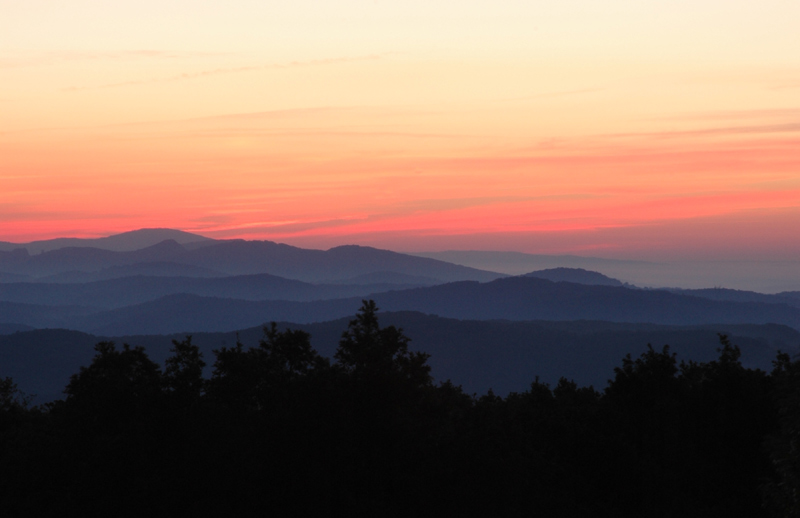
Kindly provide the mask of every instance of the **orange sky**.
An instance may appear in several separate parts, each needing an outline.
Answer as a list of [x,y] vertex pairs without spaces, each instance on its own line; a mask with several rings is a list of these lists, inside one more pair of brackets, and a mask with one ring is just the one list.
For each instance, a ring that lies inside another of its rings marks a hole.
[[763,2],[642,2],[569,0],[558,6],[512,1],[505,4],[467,0],[454,12],[450,3],[411,1],[403,6],[354,0],[324,4],[303,0],[291,6],[271,6],[256,2],[140,2],[136,8],[85,0],[63,5],[33,0],[4,4],[0,35],[0,240],[18,242],[62,236],[92,237],[144,227],[172,227],[220,238],[266,239],[319,248],[354,242],[399,250],[495,249],[624,257],[711,257],[800,259],[800,53],[800,6],[776,0]]

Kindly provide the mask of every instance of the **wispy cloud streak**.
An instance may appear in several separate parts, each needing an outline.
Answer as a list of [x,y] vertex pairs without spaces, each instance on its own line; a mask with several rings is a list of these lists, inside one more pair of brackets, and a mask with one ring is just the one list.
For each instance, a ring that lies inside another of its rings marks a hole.
[[606,90],[605,88],[585,88],[583,89],[568,90],[562,91],[546,92],[525,96],[503,99],[499,102],[509,102],[545,98],[551,98],[569,96],[586,94],[600,92]]
[[69,87],[61,89],[63,91],[70,92],[93,89],[101,89],[125,87],[157,83],[163,83],[195,79],[224,74],[231,74],[257,71],[320,66],[381,59],[386,54],[374,54],[362,56],[333,58],[302,61],[294,61],[283,63],[275,63],[263,65],[211,69],[197,72],[187,72],[167,77],[142,80],[135,80],[95,86]]
[[714,111],[677,114],[669,116],[653,118],[647,120],[662,121],[670,120],[673,121],[691,121],[714,120],[735,120],[758,119],[774,119],[785,118],[800,119],[800,108],[778,108],[776,109],[762,109],[740,110]]
[[182,59],[225,55],[224,53],[195,51],[177,51],[146,49],[134,50],[105,52],[89,51],[56,51],[40,53],[24,53],[4,58],[0,57],[0,69],[47,65],[60,62],[72,61],[121,60],[154,59]]
[[735,126],[711,128],[694,130],[674,131],[650,132],[619,133],[606,135],[609,137],[640,137],[663,138],[670,138],[692,136],[736,135],[755,134],[792,133],[800,132],[800,123],[789,123],[785,124],[775,124],[743,126]]

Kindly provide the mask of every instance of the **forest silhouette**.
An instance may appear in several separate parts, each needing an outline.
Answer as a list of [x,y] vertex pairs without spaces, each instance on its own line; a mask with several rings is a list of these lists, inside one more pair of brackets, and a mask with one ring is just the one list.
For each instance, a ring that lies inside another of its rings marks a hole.
[[9,377],[0,381],[0,516],[61,516],[67,512],[88,516],[261,516],[272,513],[291,516],[428,516],[661,517],[800,516],[800,361],[780,352],[770,373],[741,366],[739,349],[721,334],[718,359],[704,363],[680,361],[666,346],[623,358],[603,392],[562,378],[554,388],[534,379],[528,390],[502,398],[492,393],[472,396],[450,382],[434,383],[425,353],[409,351],[410,339],[396,326],[380,327],[376,304],[366,300],[344,332],[332,360],[312,349],[308,333],[269,325],[257,346],[236,345],[215,350],[209,378],[202,375],[207,362],[190,337],[175,341],[163,368],[150,359],[143,348],[98,342],[93,361],[71,377],[63,399],[35,408]]

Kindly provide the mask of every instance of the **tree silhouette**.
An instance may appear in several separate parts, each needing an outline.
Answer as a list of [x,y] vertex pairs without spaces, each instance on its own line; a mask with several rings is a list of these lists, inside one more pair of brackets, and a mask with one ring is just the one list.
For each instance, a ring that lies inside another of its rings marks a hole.
[[271,322],[270,326],[264,328],[264,336],[259,342],[259,350],[262,351],[264,366],[269,375],[277,378],[281,378],[284,383],[307,375],[316,369],[323,369],[329,367],[329,362],[318,354],[311,346],[309,333],[303,331],[287,329],[279,333],[276,322]]
[[100,341],[92,362],[70,378],[65,401],[32,410],[10,377],[0,380],[0,516],[60,516],[66,508],[87,516],[260,515],[270,511],[301,515],[453,516],[457,515],[573,517],[766,516],[759,492],[776,516],[799,516],[800,361],[780,353],[771,374],[741,366],[739,349],[722,334],[716,361],[679,363],[668,347],[647,349],[640,357],[625,356],[603,393],[562,378],[554,388],[536,378],[526,392],[469,396],[452,383],[433,384],[426,354],[409,351],[410,339],[395,326],[380,327],[375,301],[365,301],[340,338],[333,365],[312,348],[309,333],[268,325],[255,348],[240,343],[217,350],[210,380],[203,379],[204,359],[190,336],[174,341],[163,371],[140,348]]
[[355,318],[349,322],[348,329],[343,333],[334,357],[343,371],[357,379],[366,378],[392,377],[405,380],[416,386],[424,386],[431,384],[430,368],[426,363],[429,355],[425,353],[408,351],[409,338],[403,334],[402,330],[392,326],[381,328],[376,314],[378,310],[374,300],[364,301]]
[[170,351],[174,354],[165,360],[164,385],[178,400],[185,404],[198,401],[203,392],[205,383],[203,376],[203,370],[206,365],[197,346],[192,343],[192,336],[186,336],[183,341],[172,340],[173,347]]
[[304,331],[292,330],[278,331],[275,322],[264,328],[264,336],[259,342],[259,346],[247,348],[237,339],[236,347],[225,347],[214,351],[216,359],[212,376],[208,384],[209,393],[233,407],[247,407],[253,410],[263,409],[274,405],[279,393],[285,394],[290,386],[317,371],[325,370],[330,364],[310,346],[310,335]]
[[0,379],[0,414],[5,415],[11,413],[17,413],[27,409],[32,398],[19,390],[17,385],[10,376]]
[[789,354],[779,353],[774,365],[772,376],[775,380],[779,417],[779,428],[767,438],[766,444],[770,454],[770,459],[775,472],[774,477],[761,488],[767,505],[775,516],[786,518],[800,518],[800,359],[792,360]]
[[125,423],[134,425],[141,421],[142,414],[149,413],[159,406],[162,384],[160,367],[149,358],[142,347],[132,347],[124,343],[122,350],[118,350],[113,342],[100,342],[95,347],[96,354],[90,366],[81,368],[79,372],[72,376],[65,390],[67,397],[65,402],[74,415],[80,415],[88,419],[87,424],[112,427],[121,426]]

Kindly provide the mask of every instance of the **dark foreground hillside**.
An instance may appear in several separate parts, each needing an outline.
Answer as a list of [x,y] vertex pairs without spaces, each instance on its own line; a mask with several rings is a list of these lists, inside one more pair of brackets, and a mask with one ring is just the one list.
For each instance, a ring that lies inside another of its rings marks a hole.
[[[385,324],[403,328],[412,339],[411,347],[430,353],[431,374],[435,382],[450,380],[469,394],[484,394],[490,389],[502,397],[513,391],[525,391],[534,377],[554,385],[563,376],[583,386],[604,387],[622,357],[629,353],[636,357],[646,351],[648,342],[658,347],[667,344],[683,359],[707,363],[717,357],[718,333],[727,334],[741,349],[741,362],[745,367],[769,370],[778,350],[791,353],[800,352],[800,331],[774,324],[709,324],[693,326],[675,326],[587,321],[487,321],[450,319],[414,312],[382,312],[380,319]],[[9,334],[3,335],[4,326],[0,325],[0,375],[12,376],[24,392],[37,395],[32,401],[38,404],[60,399],[71,374],[91,361],[95,343],[108,340],[145,347],[151,359],[161,364],[169,356],[172,339],[183,340],[187,334],[158,335],[99,336],[61,329],[28,330],[7,326]],[[278,327],[303,330],[311,335],[311,344],[322,356],[333,359],[338,340],[349,318],[309,324],[281,322]],[[236,343],[237,336],[246,344],[256,344],[263,334],[262,325],[226,333],[192,333],[193,341],[207,358],[213,358],[213,350]]]
[[[63,516],[66,510],[79,516],[430,516],[663,517],[798,516],[800,361],[779,353],[771,372],[742,367],[739,349],[722,335],[717,356],[706,362],[680,362],[668,347],[621,359],[603,393],[562,379],[552,387],[535,380],[526,391],[499,397],[490,392],[480,397],[467,396],[457,385],[432,383],[426,354],[409,351],[408,338],[396,326],[380,327],[371,301],[348,323],[331,361],[317,354],[304,331],[268,327],[258,344],[232,344],[204,357],[190,339],[175,342],[162,367],[152,361],[143,348],[100,342],[91,361],[70,378],[64,400],[30,409],[10,378],[0,381],[0,516]],[[209,380],[201,375],[206,361],[213,363]]]

